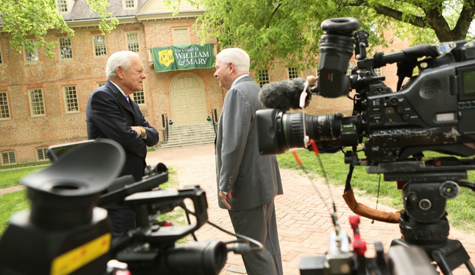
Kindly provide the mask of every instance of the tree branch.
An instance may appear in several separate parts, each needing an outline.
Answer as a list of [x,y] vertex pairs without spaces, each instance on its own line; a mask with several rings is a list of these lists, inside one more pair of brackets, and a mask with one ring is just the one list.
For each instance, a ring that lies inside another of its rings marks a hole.
[[408,23],[418,27],[424,27],[426,26],[423,18],[418,16],[412,15],[407,15],[403,16],[403,13],[397,10],[381,5],[377,5],[373,8],[378,14],[387,16],[402,22]]
[[403,13],[399,11],[386,6],[380,5],[370,6],[366,5],[366,0],[355,0],[357,1],[352,1],[350,2],[346,1],[342,2],[344,6],[366,6],[374,9],[378,14],[390,17],[398,21],[399,21],[411,24],[418,27],[424,27],[426,26],[423,18],[418,16],[411,15],[407,15],[403,16]]
[[456,25],[452,31],[453,32],[453,36],[456,40],[460,40],[465,39],[466,34],[468,33],[468,29],[469,29],[473,18],[475,14],[475,10],[474,9],[475,5],[475,1],[473,0],[466,0],[463,7],[457,22]]
[[282,4],[278,3],[272,13],[269,19],[269,20],[266,25],[266,28],[269,28],[270,27],[270,23],[273,17],[277,12],[278,10],[281,6],[281,5]]

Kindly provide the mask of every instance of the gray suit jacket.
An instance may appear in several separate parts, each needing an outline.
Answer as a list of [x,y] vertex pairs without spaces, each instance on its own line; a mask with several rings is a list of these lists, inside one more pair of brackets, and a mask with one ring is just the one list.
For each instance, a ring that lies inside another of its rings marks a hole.
[[[276,195],[283,193],[279,169],[275,156],[263,156],[259,154],[257,130],[256,111],[263,108],[258,99],[259,86],[248,75],[236,81],[226,95],[223,108],[220,116],[216,141],[216,158],[218,191],[231,192],[232,198],[230,204],[233,210],[244,210],[271,203]],[[219,207],[225,207],[219,199]]]

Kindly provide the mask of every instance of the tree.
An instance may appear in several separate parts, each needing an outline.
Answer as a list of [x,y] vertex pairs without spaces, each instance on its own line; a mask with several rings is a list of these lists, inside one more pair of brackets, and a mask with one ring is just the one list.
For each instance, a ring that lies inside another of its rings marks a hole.
[[449,1],[435,0],[410,0],[406,1],[394,0],[239,0],[165,0],[168,4],[176,8],[181,1],[186,1],[206,10],[204,14],[196,21],[195,28],[203,39],[216,37],[222,47],[240,46],[250,54],[253,68],[267,67],[277,58],[289,66],[300,66],[305,63],[307,67],[315,67],[315,57],[318,53],[320,37],[323,33],[320,27],[322,21],[329,18],[350,16],[359,19],[363,29],[370,31],[370,44],[374,46],[384,43],[384,30],[389,28],[399,30],[398,35],[402,37],[407,37],[409,32],[414,41],[435,43],[437,37],[439,41],[451,41],[465,39],[475,14],[474,4],[475,0],[453,0]]
[[343,1],[342,5],[351,6],[365,6],[374,9],[377,14],[388,17],[397,21],[407,23],[420,28],[427,28],[433,30],[436,36],[440,42],[461,40],[465,39],[475,14],[475,0],[458,0],[454,1],[432,0],[391,1],[369,0],[356,0],[354,1]]
[[[10,42],[13,49],[21,52],[24,45],[28,52],[36,52],[37,47],[44,48],[51,58],[54,54],[52,49],[57,42],[46,42],[45,37],[48,31],[55,30],[62,33],[66,33],[69,37],[74,35],[74,31],[67,25],[63,18],[59,13],[57,7],[56,0],[0,0],[0,8],[1,28],[12,35]],[[99,27],[103,32],[110,31],[116,27],[118,20],[105,10],[110,4],[108,0],[85,0],[93,12],[97,13],[100,19]]]

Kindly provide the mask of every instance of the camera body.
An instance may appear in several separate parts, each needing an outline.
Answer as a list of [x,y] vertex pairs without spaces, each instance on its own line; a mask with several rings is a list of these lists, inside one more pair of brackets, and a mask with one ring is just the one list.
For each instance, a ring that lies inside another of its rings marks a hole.
[[[321,40],[318,83],[316,88],[311,89],[312,93],[331,98],[347,95],[355,89],[353,115],[345,118],[340,114],[317,116],[304,115],[300,113],[286,114],[277,110],[260,110],[257,114],[259,129],[259,146],[262,154],[280,154],[292,148],[304,148],[308,146],[303,139],[305,135],[314,140],[321,152],[335,152],[344,147],[352,147],[364,143],[364,152],[367,159],[359,159],[356,155],[348,156],[345,161],[358,165],[377,165],[381,163],[391,163],[406,160],[412,156],[416,157],[424,151],[430,150],[465,157],[475,155],[475,124],[471,122],[475,114],[475,44],[462,41],[446,43],[437,46],[423,45],[412,47],[399,52],[388,54],[377,53],[372,59],[366,57],[368,31],[356,31],[360,24],[355,18],[339,18],[326,20],[322,24],[322,28],[325,32]],[[386,77],[376,75],[373,69],[397,62],[400,81],[398,91],[394,92],[383,82]],[[353,48],[357,63],[350,76],[346,75]],[[402,79],[407,76],[412,78],[402,87]],[[413,69],[417,66],[420,74],[412,77]]]

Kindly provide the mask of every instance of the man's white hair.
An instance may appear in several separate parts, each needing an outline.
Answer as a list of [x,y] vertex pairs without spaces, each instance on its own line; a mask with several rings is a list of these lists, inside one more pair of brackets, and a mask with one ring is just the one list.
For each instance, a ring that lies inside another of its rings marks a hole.
[[235,66],[236,71],[239,72],[249,72],[250,66],[250,59],[248,54],[244,50],[237,48],[229,48],[223,50],[217,55],[217,59],[219,59],[223,66],[227,66],[228,64],[232,62]]
[[110,56],[107,62],[105,73],[106,71],[107,80],[111,80],[118,76],[117,75],[116,68],[120,65],[126,72],[131,64],[129,57],[131,56],[135,56],[140,57],[137,53],[129,51],[118,51],[120,52],[116,52]]

